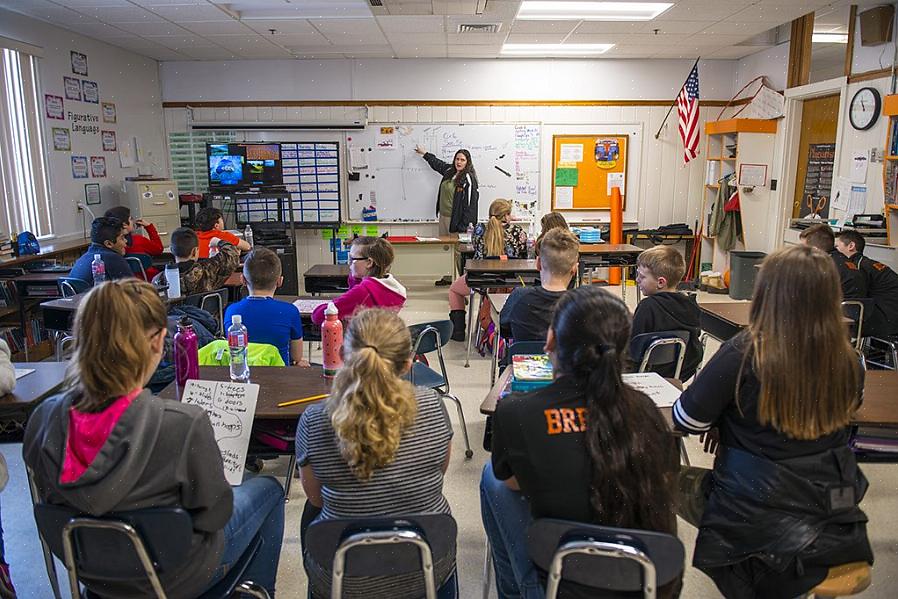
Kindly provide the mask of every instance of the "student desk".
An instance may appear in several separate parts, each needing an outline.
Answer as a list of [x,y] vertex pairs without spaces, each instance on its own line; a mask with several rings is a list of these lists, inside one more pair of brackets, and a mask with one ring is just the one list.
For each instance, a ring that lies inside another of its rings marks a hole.
[[[74,315],[87,293],[86,291],[66,298],[59,298],[41,302],[40,307],[42,311],[44,319],[44,327],[50,330],[63,332],[71,330]],[[185,296],[174,298],[170,298],[166,295],[160,295],[163,301],[167,305],[176,304],[184,301]]]
[[475,308],[474,297],[478,291],[487,294],[490,289],[499,289],[524,286],[538,283],[539,275],[535,260],[515,259],[508,260],[486,259],[487,260],[469,260],[465,267],[468,285],[470,289],[469,308],[467,328],[466,353],[465,367],[469,367],[470,352],[474,336],[473,325]]
[[348,265],[340,264],[320,264],[314,265],[305,272],[303,276],[304,280],[304,289],[307,294],[313,295],[325,293],[341,293],[347,290],[347,282],[350,271]]
[[16,380],[16,386],[12,393],[0,397],[0,432],[10,432],[22,429],[30,413],[36,405],[58,391],[63,384],[68,362],[15,362],[14,367],[20,369],[33,369],[33,372]]
[[[622,298],[626,300],[626,289],[629,269],[636,266],[636,261],[643,249],[631,244],[581,244],[579,250],[579,267],[578,280],[582,285],[585,272],[595,268],[622,267],[622,279],[621,292]],[[640,295],[637,287],[637,301]]]
[[391,271],[400,281],[403,277],[418,276],[434,276],[438,278],[445,276],[453,277],[456,273],[456,247],[459,243],[457,233],[444,236],[432,237],[400,236],[389,236],[387,239],[393,247],[395,256]]
[[870,370],[865,372],[864,387],[864,397],[862,405],[852,418],[852,425],[893,428],[898,427],[898,371],[888,370]]
[[[16,287],[18,298],[18,309],[20,325],[24,333],[26,329],[27,310],[26,299],[53,298],[59,297],[58,278],[66,276],[67,272],[56,272],[52,273],[30,273],[18,276],[12,279]],[[26,360],[30,356],[27,341],[24,352]]]
[[[700,327],[707,334],[722,342],[727,341],[748,326],[751,307],[751,301],[736,301],[738,302],[700,303]],[[851,319],[843,317],[843,321],[848,327],[854,323]]]

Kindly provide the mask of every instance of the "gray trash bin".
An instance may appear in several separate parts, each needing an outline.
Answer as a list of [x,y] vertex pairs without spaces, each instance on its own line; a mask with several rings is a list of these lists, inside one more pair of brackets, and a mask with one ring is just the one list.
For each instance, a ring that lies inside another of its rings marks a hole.
[[765,252],[751,251],[730,251],[730,275],[729,296],[734,299],[751,299],[757,272],[755,265],[761,262],[766,256]]

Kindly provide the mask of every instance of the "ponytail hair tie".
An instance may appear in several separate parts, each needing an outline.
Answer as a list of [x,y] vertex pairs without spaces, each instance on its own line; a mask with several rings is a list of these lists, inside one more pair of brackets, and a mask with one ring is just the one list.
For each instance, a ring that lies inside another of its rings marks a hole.
[[606,344],[598,344],[595,346],[597,352],[599,356],[603,356],[605,354],[609,352],[614,351],[614,347],[610,345]]
[[377,347],[372,345],[366,344],[362,344],[359,349],[368,348],[374,350],[374,351],[379,353],[379,351]]

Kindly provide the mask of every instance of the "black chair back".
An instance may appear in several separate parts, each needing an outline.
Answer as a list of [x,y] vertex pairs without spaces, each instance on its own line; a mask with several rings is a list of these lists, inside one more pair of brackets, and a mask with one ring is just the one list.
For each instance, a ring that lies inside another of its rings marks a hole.
[[[683,544],[676,536],[659,532],[609,527],[552,519],[538,519],[528,528],[528,552],[534,563],[543,571],[550,571],[556,551],[569,543],[581,541],[632,548],[648,557],[654,566],[656,581],[649,581],[655,589],[669,583],[682,575],[685,563],[685,550]],[[593,588],[619,592],[639,592],[644,588],[643,569],[636,560],[597,554],[589,555],[576,553],[569,555],[564,561],[560,579]]]
[[66,298],[76,294],[85,292],[89,290],[91,286],[90,283],[79,278],[73,277],[59,277],[57,280],[58,289],[61,297]]
[[[639,368],[639,372],[648,372],[663,366],[675,364],[685,358],[685,346],[689,343],[690,333],[685,330],[673,330],[639,334],[633,337],[629,344],[629,353],[632,360]],[[657,341],[676,339],[682,340],[683,344],[675,343],[658,344],[652,347]],[[647,356],[647,352],[652,352],[648,356],[648,361],[643,364]]]
[[225,308],[228,302],[228,292],[227,288],[221,288],[209,292],[193,294],[185,297],[183,302],[184,304],[202,309],[216,317],[220,327],[221,334],[225,334],[227,329],[226,325],[223,321]]
[[452,324],[450,320],[443,320],[410,325],[408,328],[411,336],[413,347],[413,355],[425,354],[430,353],[447,344],[451,337],[452,331]]
[[[372,534],[405,530],[412,531],[425,539],[430,548],[434,563],[447,556],[454,556],[456,551],[457,524],[450,514],[420,514],[393,518],[337,519],[319,521],[309,527],[306,534],[306,547],[313,562],[332,572],[337,551],[344,541],[358,534]],[[422,567],[419,550],[411,544],[372,545],[351,548],[347,557],[344,576],[351,577],[394,576],[422,571]]]
[[541,354],[545,353],[545,341],[516,341],[508,347],[508,359],[510,363],[512,357],[516,355],[528,355]]

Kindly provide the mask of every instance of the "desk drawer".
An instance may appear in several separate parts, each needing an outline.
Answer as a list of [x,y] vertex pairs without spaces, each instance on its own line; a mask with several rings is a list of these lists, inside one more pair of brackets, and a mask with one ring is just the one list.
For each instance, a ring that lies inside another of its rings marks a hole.
[[181,226],[180,216],[166,215],[167,216],[151,217],[145,219],[154,224],[161,239],[164,250],[168,252],[171,235],[175,230]]
[[178,197],[172,190],[165,190],[148,186],[144,186],[149,188],[141,192],[139,199],[138,210],[139,214],[143,217],[148,217],[166,215],[179,214],[180,209]]

